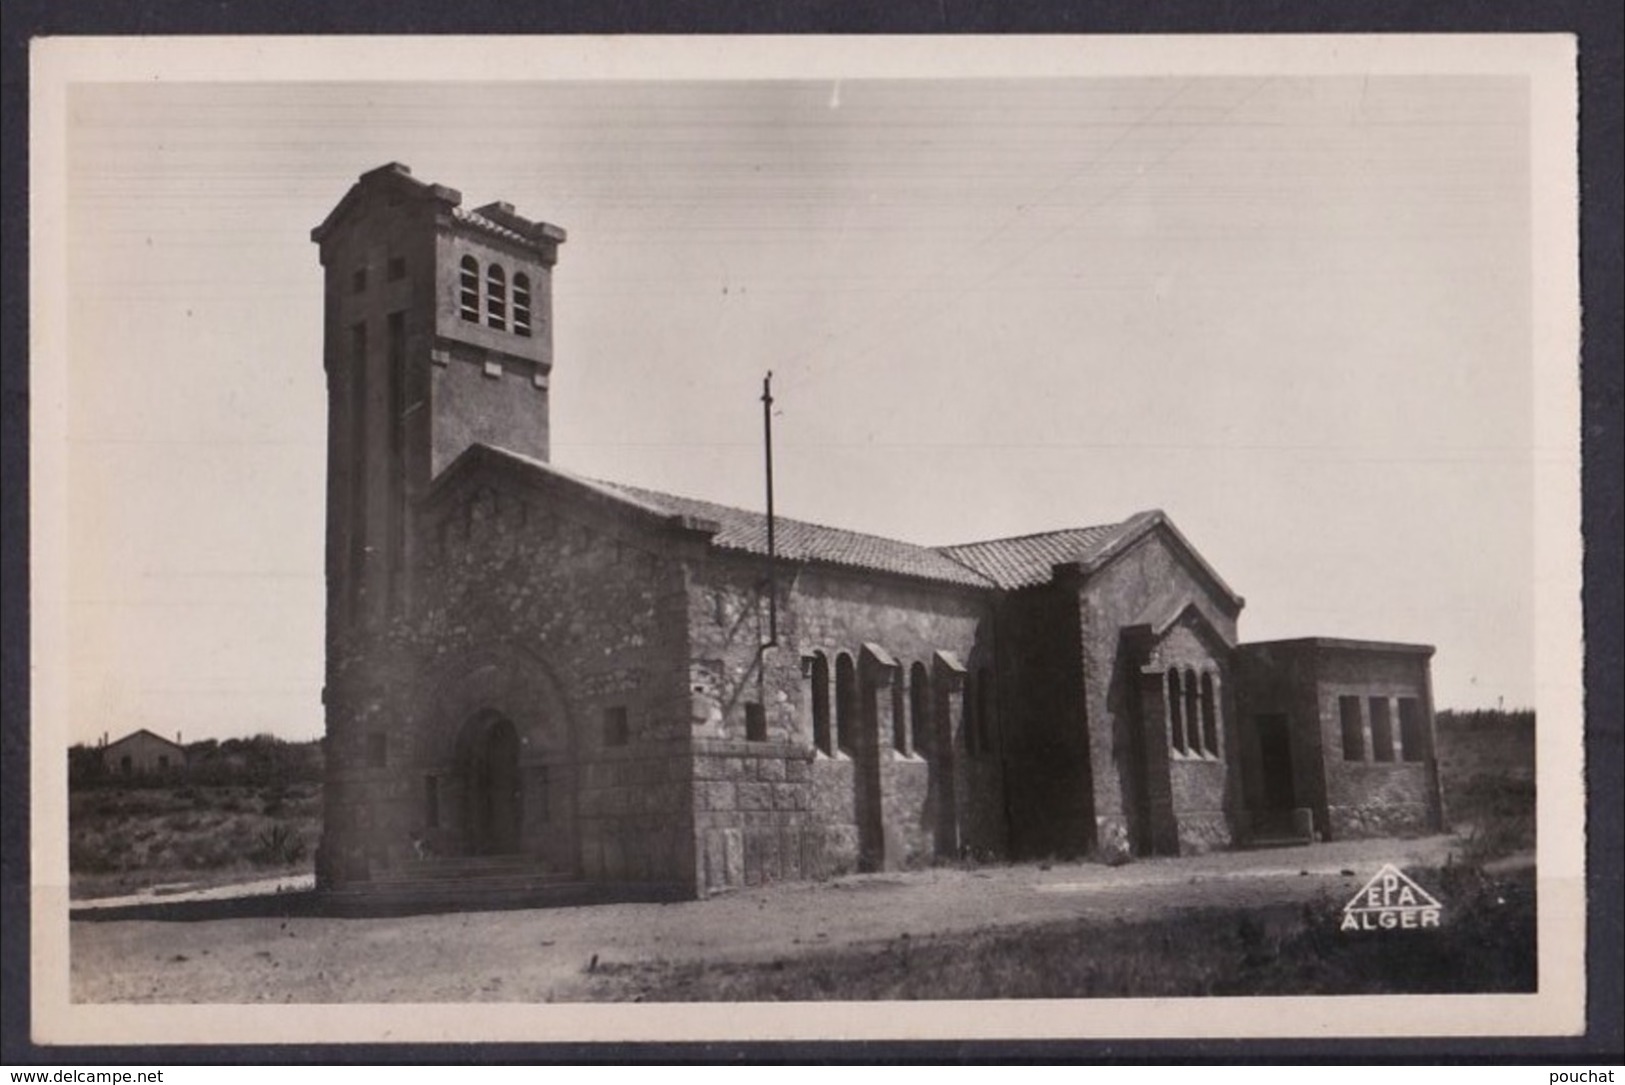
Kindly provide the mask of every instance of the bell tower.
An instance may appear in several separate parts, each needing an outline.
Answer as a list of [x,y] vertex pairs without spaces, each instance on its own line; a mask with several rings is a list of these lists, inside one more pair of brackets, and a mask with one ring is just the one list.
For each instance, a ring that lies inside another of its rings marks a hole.
[[407,166],[392,163],[364,173],[310,237],[319,245],[325,281],[324,356],[328,394],[327,536],[326,553],[329,667],[336,635],[375,626],[403,607],[411,592],[415,502],[436,476],[472,444],[484,443],[545,461],[549,455],[549,385],[553,359],[551,276],[565,232],[557,226],[524,218],[502,201],[466,211],[458,191],[415,179]]

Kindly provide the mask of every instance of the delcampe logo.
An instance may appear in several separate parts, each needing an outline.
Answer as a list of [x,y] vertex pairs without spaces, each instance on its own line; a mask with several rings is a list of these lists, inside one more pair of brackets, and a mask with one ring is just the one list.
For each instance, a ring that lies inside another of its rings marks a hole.
[[1340,929],[1344,931],[1439,928],[1442,910],[1440,903],[1408,876],[1391,864],[1385,864],[1378,872],[1345,906]]

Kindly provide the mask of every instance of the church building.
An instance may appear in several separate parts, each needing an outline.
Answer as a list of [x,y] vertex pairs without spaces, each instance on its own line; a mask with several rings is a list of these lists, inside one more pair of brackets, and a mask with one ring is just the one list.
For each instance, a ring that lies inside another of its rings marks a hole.
[[697,896],[744,885],[918,866],[941,860],[1151,855],[1443,828],[1427,646],[1322,638],[1247,644],[1237,640],[1243,600],[1162,511],[1046,534],[928,547],[583,477],[549,462],[553,273],[566,232],[499,202],[465,210],[460,194],[391,163],[363,175],[313,233],[325,272],[325,366],[328,386],[326,720],[328,769],[318,883],[350,898],[494,899],[582,889],[621,895]]

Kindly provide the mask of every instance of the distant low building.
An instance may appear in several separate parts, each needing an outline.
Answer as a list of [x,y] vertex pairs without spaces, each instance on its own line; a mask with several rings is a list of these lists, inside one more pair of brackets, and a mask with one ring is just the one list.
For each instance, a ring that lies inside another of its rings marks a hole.
[[139,776],[180,770],[186,768],[187,756],[185,747],[144,728],[102,747],[102,760],[106,773],[115,777]]

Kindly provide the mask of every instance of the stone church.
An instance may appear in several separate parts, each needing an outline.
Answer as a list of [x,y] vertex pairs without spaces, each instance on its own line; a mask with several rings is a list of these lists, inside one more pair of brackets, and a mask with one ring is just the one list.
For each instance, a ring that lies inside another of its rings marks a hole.
[[1239,643],[1240,597],[1161,510],[1076,529],[935,548],[777,517],[772,561],[766,514],[582,477],[549,462],[553,273],[566,232],[499,202],[465,210],[460,194],[391,163],[363,175],[313,233],[325,272],[325,366],[328,388],[326,725],[329,763],[318,879],[329,892],[361,898],[532,894],[588,886],[600,894],[698,896],[726,888],[959,859],[1180,854],[1206,849],[1443,828],[1427,646],[1325,638]]

